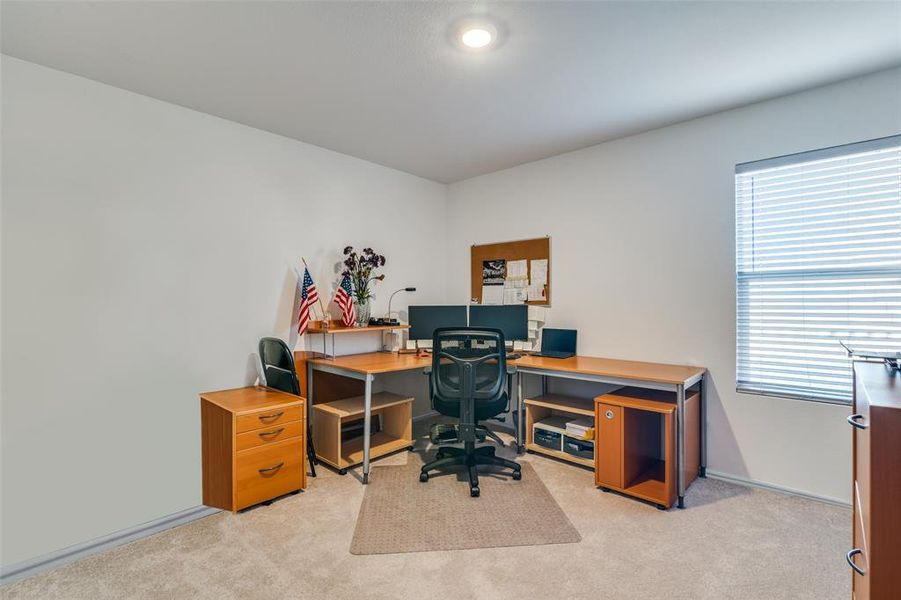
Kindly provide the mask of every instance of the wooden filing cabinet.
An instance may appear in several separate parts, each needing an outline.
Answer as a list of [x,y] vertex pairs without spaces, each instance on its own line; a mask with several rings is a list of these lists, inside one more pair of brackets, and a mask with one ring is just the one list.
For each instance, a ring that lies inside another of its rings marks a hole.
[[[675,393],[627,387],[595,398],[595,484],[605,490],[615,490],[654,503],[660,508],[670,508],[677,501],[676,478],[676,441],[675,428],[676,414]],[[700,396],[698,390],[685,393],[685,463],[684,478],[686,489],[698,477],[700,462]]]
[[305,398],[257,386],[201,394],[203,490],[203,503],[208,506],[235,511],[290,493],[294,493],[306,487],[306,433]]
[[853,547],[845,557],[852,570],[852,597],[856,600],[889,600],[901,597],[901,372],[891,370],[881,363],[855,362],[854,367],[854,395],[853,414],[847,419],[853,427],[853,480],[852,491],[853,513],[852,519]]

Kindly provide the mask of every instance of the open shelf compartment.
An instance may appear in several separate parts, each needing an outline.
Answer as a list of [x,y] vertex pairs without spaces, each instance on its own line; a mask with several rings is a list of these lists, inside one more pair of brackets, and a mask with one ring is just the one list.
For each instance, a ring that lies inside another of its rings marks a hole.
[[594,400],[558,394],[546,394],[539,397],[524,399],[525,417],[525,448],[529,451],[553,457],[571,463],[590,468],[594,468],[595,462],[594,458],[589,459],[573,455],[562,450],[555,450],[535,443],[533,433],[534,424],[554,416],[573,417],[589,417],[594,418]]
[[[342,441],[341,427],[348,422],[363,420],[364,411],[364,396],[356,396],[314,405],[312,428],[317,459],[338,469],[345,469],[363,462],[363,435]],[[371,407],[373,421],[380,418],[381,430],[370,435],[370,458],[373,459],[413,445],[412,430],[412,406],[414,398],[387,392],[380,392],[372,394]]]

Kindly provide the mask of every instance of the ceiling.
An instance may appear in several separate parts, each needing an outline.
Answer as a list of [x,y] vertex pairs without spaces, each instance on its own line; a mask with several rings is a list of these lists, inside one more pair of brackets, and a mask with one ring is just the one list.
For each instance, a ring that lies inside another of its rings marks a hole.
[[[698,116],[901,64],[901,2],[521,2],[493,3],[409,2],[155,2],[2,2],[2,49],[3,53],[443,182],[452,182]],[[502,32],[501,43],[488,53],[463,52],[448,40],[454,23],[474,15],[488,15]]]

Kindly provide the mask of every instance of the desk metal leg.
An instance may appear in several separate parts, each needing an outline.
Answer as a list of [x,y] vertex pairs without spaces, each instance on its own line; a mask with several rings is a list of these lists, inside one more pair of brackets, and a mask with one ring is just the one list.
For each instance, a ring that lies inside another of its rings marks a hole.
[[367,374],[365,378],[364,409],[363,455],[363,484],[368,484],[370,467],[370,441],[372,388],[373,375]]
[[676,475],[678,494],[678,508],[684,508],[685,481],[684,481],[685,447],[685,390],[684,385],[679,384],[676,389],[677,413],[676,441],[677,447]]
[[516,427],[516,434],[517,454],[522,454],[524,451],[524,434],[523,409],[522,374],[518,372],[516,374],[516,408],[517,412]]
[[315,467],[317,462],[312,433],[312,423],[313,383],[313,366],[309,360],[307,363],[307,390],[300,390],[301,394],[306,396],[307,449],[310,466],[311,476],[316,478],[316,471]]
[[701,446],[700,451],[700,461],[699,476],[706,479],[707,453],[707,405],[706,374],[701,377],[699,382],[700,420],[700,442]]

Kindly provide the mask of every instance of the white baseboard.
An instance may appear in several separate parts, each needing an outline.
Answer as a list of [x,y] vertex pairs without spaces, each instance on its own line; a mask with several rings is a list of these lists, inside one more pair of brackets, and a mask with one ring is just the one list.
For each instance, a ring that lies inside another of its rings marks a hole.
[[795,489],[750,479],[716,471],[708,468],[706,472],[707,477],[741,485],[748,487],[752,487],[800,497],[836,506],[847,508],[852,508],[849,502],[835,498],[813,494]]
[[87,557],[116,547],[219,512],[221,510],[204,506],[199,506],[188,509],[98,538],[8,566],[0,567],[0,584],[4,585]]

